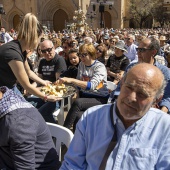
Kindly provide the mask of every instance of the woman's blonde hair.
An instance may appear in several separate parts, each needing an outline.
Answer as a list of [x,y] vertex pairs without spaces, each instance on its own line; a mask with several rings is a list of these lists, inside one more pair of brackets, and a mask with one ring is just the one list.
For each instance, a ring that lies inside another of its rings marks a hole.
[[24,40],[26,44],[27,44],[30,49],[35,49],[37,46],[39,42],[39,38],[40,36],[43,32],[43,28],[39,21],[38,21],[36,16],[35,15],[31,13],[27,13],[24,17],[19,28],[18,35],[18,40]]
[[89,54],[91,58],[95,60],[96,58],[96,50],[93,44],[91,43],[87,44],[84,44],[80,46],[79,51],[81,53],[85,51]]
[[58,38],[53,38],[52,41],[54,45],[54,46],[59,47],[61,46],[61,40]]

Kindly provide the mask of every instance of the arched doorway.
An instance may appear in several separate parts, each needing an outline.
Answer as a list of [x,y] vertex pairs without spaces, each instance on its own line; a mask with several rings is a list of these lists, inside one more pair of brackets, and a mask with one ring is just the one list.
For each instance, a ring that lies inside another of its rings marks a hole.
[[134,19],[132,17],[129,21],[129,27],[132,28],[136,28],[135,25]]
[[148,18],[144,24],[144,28],[152,28],[153,22],[153,17],[151,16],[149,17]]
[[105,28],[111,28],[111,16],[109,12],[105,11],[104,14],[104,22]]
[[61,31],[65,28],[65,23],[68,22],[68,16],[66,12],[64,10],[60,9],[56,11],[54,15],[53,21],[53,25],[54,29],[56,32]]
[[20,17],[17,13],[13,18],[13,28],[16,30],[18,30],[18,28],[20,21]]

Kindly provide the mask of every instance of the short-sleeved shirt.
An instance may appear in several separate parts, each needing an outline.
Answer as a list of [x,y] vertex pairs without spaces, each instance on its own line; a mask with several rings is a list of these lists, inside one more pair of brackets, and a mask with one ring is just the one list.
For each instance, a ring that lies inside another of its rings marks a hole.
[[48,80],[52,82],[56,81],[56,77],[55,74],[58,73],[63,73],[67,68],[64,58],[56,54],[54,58],[52,60],[48,61],[46,59],[42,59],[40,62],[38,70],[38,73],[42,75],[42,77],[44,80]]
[[120,56],[122,57],[116,57],[114,54],[110,56],[107,62],[106,68],[107,67],[111,69],[109,70],[115,73],[119,73],[121,71],[125,71],[126,68],[129,64],[129,59],[124,55]]
[[69,67],[65,72],[60,75],[60,77],[64,77],[75,78],[77,77],[78,69],[78,65],[74,66],[74,65],[70,66]]
[[26,56],[23,55],[21,46],[18,40],[13,40],[1,46],[0,47],[0,86],[7,86],[9,88],[13,88],[14,84],[15,84],[17,79],[16,78],[13,72],[8,64],[11,60],[14,60],[24,62],[26,60]]

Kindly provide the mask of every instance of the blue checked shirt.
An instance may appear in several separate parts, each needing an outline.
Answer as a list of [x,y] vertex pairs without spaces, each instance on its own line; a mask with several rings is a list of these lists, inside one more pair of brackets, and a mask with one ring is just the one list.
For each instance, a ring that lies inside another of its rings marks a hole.
[[[117,127],[118,140],[117,144],[114,149],[111,153],[107,161],[106,170],[170,170],[170,116],[157,109],[152,108],[139,120],[130,127],[126,129],[121,121],[117,116],[115,110],[115,105],[113,111],[114,122]],[[95,106],[91,108],[86,111],[78,122],[76,131],[74,137],[66,154],[62,165],[60,170],[98,170],[103,157],[106,151],[110,141],[113,135],[114,131],[110,118],[110,104],[106,105]]]
[[2,100],[1,98],[0,101],[0,118],[1,118],[7,114],[8,113],[19,108],[29,108],[34,107],[24,99],[25,98],[20,95],[18,95],[11,89],[6,88],[8,87],[3,86],[1,88],[0,86],[0,90],[3,94]]

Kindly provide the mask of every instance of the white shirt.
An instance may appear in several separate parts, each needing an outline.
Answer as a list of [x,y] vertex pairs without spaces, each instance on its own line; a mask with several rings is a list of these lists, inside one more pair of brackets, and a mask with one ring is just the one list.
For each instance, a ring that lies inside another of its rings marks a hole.
[[129,58],[130,62],[134,60],[138,61],[138,57],[136,49],[138,46],[134,44],[133,44],[129,46],[126,45],[126,49],[128,52],[128,53],[126,52],[123,54]]

